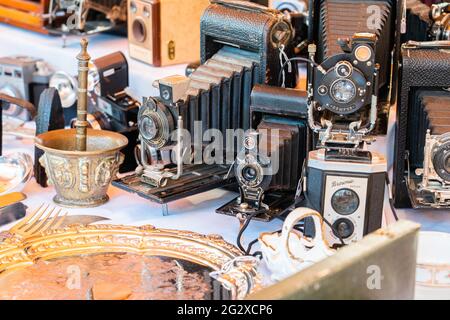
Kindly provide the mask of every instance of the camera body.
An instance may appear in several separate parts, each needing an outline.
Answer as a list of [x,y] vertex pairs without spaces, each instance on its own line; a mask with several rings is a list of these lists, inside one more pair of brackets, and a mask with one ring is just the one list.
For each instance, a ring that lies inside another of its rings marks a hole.
[[[52,72],[48,64],[42,60],[23,56],[8,57],[0,58],[0,92],[17,98],[26,100],[38,107],[39,97],[42,91],[48,87]],[[12,117],[25,121],[31,120],[31,114],[25,109],[11,103],[8,108],[3,110],[3,114]]]
[[366,235],[380,228],[382,223],[387,165],[386,159],[380,154],[372,153],[372,159],[370,163],[357,163],[327,160],[325,150],[321,149],[309,152],[306,182],[306,192],[311,206],[323,214],[324,217],[333,227],[326,227],[326,237],[330,245],[340,245],[342,239],[346,245],[360,240]]
[[[395,16],[396,9],[395,1],[386,0],[372,1],[340,0],[323,0],[315,2],[313,33],[316,35],[308,49],[310,59],[314,61],[310,66],[308,72],[308,90],[310,103],[309,120],[310,126],[318,135],[318,147],[328,146],[353,148],[362,146],[369,134],[386,132],[390,105],[395,96],[391,93],[395,87],[395,67],[391,68],[391,54],[396,54],[395,31],[397,27]],[[350,17],[348,12],[355,12]]]
[[203,12],[209,6],[209,0],[179,0],[175,1],[161,0],[128,0],[128,28],[129,50],[131,57],[146,63],[157,66],[163,66],[175,64],[186,63],[199,60],[200,40],[200,18]]
[[[376,38],[375,34],[358,33],[353,36],[351,43],[343,42],[342,47],[343,53],[332,56],[324,61],[320,66],[314,69],[313,74],[311,112],[310,122],[315,130],[319,132],[319,138],[321,146],[337,145],[360,146],[364,137],[374,129],[377,117],[377,104],[379,73],[379,67],[375,61],[375,48]],[[342,134],[347,132],[347,136]],[[367,111],[369,115],[367,120]]]
[[113,131],[123,134],[128,138],[129,142],[128,146],[123,149],[123,153],[126,155],[125,160],[120,168],[120,172],[126,172],[133,171],[136,165],[136,161],[134,157],[134,150],[137,143],[138,135],[137,119],[140,103],[125,92],[129,84],[128,69],[128,63],[122,52],[116,52],[97,59],[93,60],[89,70],[88,81],[90,88],[87,89],[90,91],[94,101],[90,115],[88,119],[92,128]]
[[448,91],[450,84],[450,56],[448,43],[439,42],[407,42],[402,49],[402,67],[400,75],[401,84],[397,115],[398,122],[394,158],[394,172],[393,187],[394,203],[396,207],[401,208],[406,207],[448,209],[450,204],[445,194],[448,190],[448,183],[436,173],[440,172],[444,177],[442,170],[450,170],[444,163],[445,157],[439,161],[434,160],[436,151],[432,146],[444,145],[446,135],[449,131],[450,115],[449,103],[450,95]]
[[251,129],[245,134],[243,148],[236,158],[234,169],[240,192],[240,196],[215,211],[219,213],[235,216],[240,215],[249,216],[258,220],[267,221],[284,214],[300,200],[301,196],[298,192],[300,187],[303,168],[307,153],[311,145],[310,141],[311,137],[307,121],[307,97],[306,92],[263,85],[256,85],[252,91],[251,104]]

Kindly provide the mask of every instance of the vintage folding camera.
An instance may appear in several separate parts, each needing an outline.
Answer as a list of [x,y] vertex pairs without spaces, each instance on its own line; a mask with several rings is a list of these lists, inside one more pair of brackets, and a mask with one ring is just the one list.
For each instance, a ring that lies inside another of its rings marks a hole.
[[394,96],[392,92],[395,78],[391,71],[397,68],[391,68],[391,60],[395,61],[396,43],[394,35],[397,27],[395,18],[396,8],[394,1],[387,0],[373,1],[339,0],[322,0],[315,3],[314,11],[314,33],[317,38],[310,41],[309,56],[313,61],[308,72],[308,89],[310,105],[309,122],[314,131],[319,134],[319,146],[358,147],[370,133],[386,132],[390,103]]
[[[27,100],[37,107],[41,92],[48,87],[50,78],[53,72],[48,64],[44,60],[21,56],[8,57],[0,58],[0,92],[16,98]],[[9,107],[2,111],[4,115],[17,118],[24,121],[31,121],[31,115],[27,110],[13,104],[9,104]]]
[[431,5],[431,7],[419,0],[408,0],[406,3],[406,15],[405,28],[402,37],[402,41],[406,42],[410,40],[419,41],[450,40],[450,2],[444,2]]
[[50,0],[48,6],[48,13],[47,15],[48,21],[45,27],[50,33],[57,34],[66,34],[68,33],[81,35],[90,34],[107,31],[124,29],[125,24],[127,20],[127,11],[126,0]]
[[[271,10],[265,7],[242,1],[213,1],[204,14],[201,20],[201,64],[189,77],[179,76],[168,77],[158,81],[160,96],[146,99],[140,110],[138,119],[141,144],[140,160],[141,164],[136,175],[115,181],[115,185],[160,203],[165,203],[194,194],[229,184],[233,181],[232,175],[228,175],[229,168],[237,152],[222,146],[236,146],[233,134],[227,140],[227,130],[246,129],[250,128],[250,96],[252,87],[256,84],[263,83],[276,84],[281,70],[281,57],[292,56],[293,49],[291,42],[293,35],[292,26],[280,12]],[[209,137],[208,143],[202,140],[203,134],[222,132],[221,145],[211,156],[216,159],[230,158],[230,163],[207,164],[205,150],[213,138]],[[200,135],[200,141],[189,141],[169,138],[174,129],[184,129],[193,136]],[[294,86],[296,81],[296,72],[286,73],[286,86]],[[179,159],[195,159],[183,165]],[[200,153],[200,160],[194,161]]]
[[209,6],[209,0],[179,0],[175,1],[167,0],[128,0],[128,28],[129,50],[131,57],[146,63],[157,66],[164,66],[173,64],[186,63],[199,60],[200,44],[200,18],[203,12]]
[[422,42],[412,41],[403,45],[402,52],[402,67],[400,75],[401,83],[397,114],[398,124],[396,135],[393,189],[395,207],[405,207],[446,209],[450,208],[449,187],[449,151],[448,134],[450,130],[450,72],[450,41],[430,41]]
[[233,170],[239,186],[240,196],[216,210],[218,213],[236,216],[241,215],[245,217],[252,216],[252,219],[268,221],[285,213],[300,200],[298,192],[304,164],[310,145],[310,135],[307,120],[307,110],[306,93],[301,91],[260,85],[253,88],[251,99],[251,117],[252,129],[246,133],[241,151],[238,155],[234,164]]

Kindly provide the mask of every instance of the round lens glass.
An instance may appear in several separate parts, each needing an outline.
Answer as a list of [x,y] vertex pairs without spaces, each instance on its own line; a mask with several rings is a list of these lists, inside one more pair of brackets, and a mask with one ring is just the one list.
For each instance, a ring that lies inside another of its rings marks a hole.
[[144,117],[141,124],[140,128],[141,130],[141,134],[146,138],[144,139],[150,140],[155,138],[158,132],[158,128],[154,120],[150,117]]
[[249,182],[251,182],[257,179],[257,175],[258,175],[257,171],[254,167],[250,166],[247,166],[242,169],[242,175],[245,180]]
[[336,81],[335,81],[331,87],[331,96],[336,102],[341,103],[348,103],[352,101],[355,97],[356,95],[356,88],[353,82],[347,79],[341,79]]
[[354,213],[358,209],[360,202],[358,195],[353,190],[344,188],[339,190],[334,193],[331,199],[331,203],[333,208],[338,214],[345,215],[349,215]]
[[346,239],[352,236],[354,232],[354,225],[350,220],[346,219],[338,219],[333,225],[333,233],[337,236]]

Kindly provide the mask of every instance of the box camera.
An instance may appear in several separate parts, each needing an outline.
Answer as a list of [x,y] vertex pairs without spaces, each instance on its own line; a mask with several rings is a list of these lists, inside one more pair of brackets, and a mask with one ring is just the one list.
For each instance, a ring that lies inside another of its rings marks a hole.
[[81,35],[84,34],[91,34],[113,30],[120,30],[122,25],[127,21],[127,11],[126,0],[84,0],[80,1],[76,0],[50,0],[48,6],[48,21],[46,28],[50,33],[59,34],[73,33]]
[[[391,74],[391,52],[395,52],[395,2],[390,0],[370,1],[340,0],[324,0],[316,2],[314,10],[314,33],[319,36],[311,41],[317,45],[309,45],[310,68],[308,72],[308,89],[310,105],[309,123],[312,129],[319,134],[319,146],[347,147],[352,148],[361,146],[368,134],[374,133],[378,126],[381,132],[386,131],[388,114],[392,98],[391,91],[394,86]],[[351,16],[348,12],[355,12]]]
[[[140,110],[138,119],[141,144],[140,160],[142,165],[138,169],[136,175],[113,182],[116,186],[130,190],[154,201],[164,203],[231,183],[233,177],[227,174],[236,154],[234,129],[247,130],[250,126],[250,96],[253,85],[261,83],[276,84],[281,68],[282,53],[289,57],[293,51],[291,42],[293,35],[292,26],[281,13],[245,1],[213,1],[204,14],[201,20],[201,64],[189,77],[179,76],[168,77],[158,81],[160,96],[146,99]],[[183,129],[192,136],[201,138],[192,141],[180,136],[173,137],[172,132],[176,129]],[[286,74],[286,84],[294,87],[296,80],[296,72]],[[209,142],[215,144],[220,142],[219,146],[209,155],[207,151]],[[226,158],[231,158],[229,163],[222,161]]]
[[[380,228],[382,223],[387,165],[386,159],[381,154],[371,153],[371,163],[357,163],[327,160],[324,148],[309,152],[308,165],[306,179],[306,192],[309,205],[322,214],[332,227],[326,227],[326,236],[330,245],[336,245],[347,244],[361,240],[366,235]],[[307,233],[311,233],[309,220],[306,224]]]
[[234,164],[234,173],[239,186],[240,196],[218,209],[217,212],[221,214],[251,216],[258,220],[268,221],[285,213],[300,200],[298,192],[307,153],[310,147],[310,136],[307,121],[307,110],[306,93],[295,90],[260,85],[256,85],[252,91],[251,102],[251,112],[252,130],[246,133],[242,150],[238,155]]
[[[8,57],[0,58],[0,92],[13,97],[26,100],[37,106],[41,92],[48,87],[52,72],[48,64],[42,60],[23,56]],[[23,121],[27,121],[31,120],[31,116],[29,112],[17,105],[10,104],[8,108],[3,110],[3,114],[7,116],[18,118]]]
[[209,0],[128,0],[128,28],[129,50],[131,57],[146,63],[157,66],[164,66],[173,64],[186,63],[199,60],[200,38],[200,17],[209,4]]

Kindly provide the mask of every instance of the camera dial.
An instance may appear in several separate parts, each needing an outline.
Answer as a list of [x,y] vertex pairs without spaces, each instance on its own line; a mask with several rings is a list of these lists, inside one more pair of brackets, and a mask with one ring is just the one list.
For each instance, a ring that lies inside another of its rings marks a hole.
[[280,48],[282,46],[286,46],[292,38],[293,34],[292,25],[283,20],[281,20],[274,26],[271,32],[270,37],[272,43],[274,47]]

